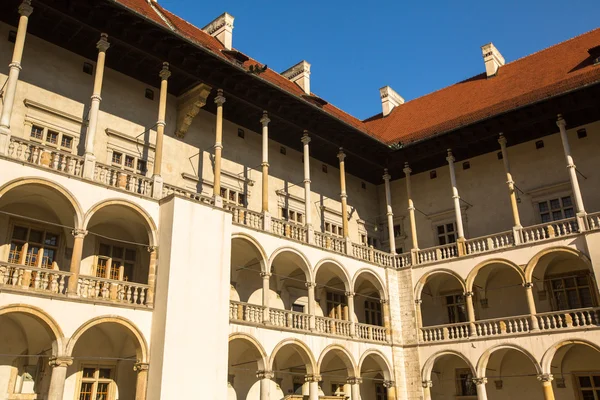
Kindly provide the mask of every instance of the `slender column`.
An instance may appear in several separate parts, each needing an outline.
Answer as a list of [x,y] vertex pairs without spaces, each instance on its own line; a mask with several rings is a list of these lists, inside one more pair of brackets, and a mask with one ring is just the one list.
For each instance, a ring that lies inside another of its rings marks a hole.
[[340,188],[341,190],[340,195],[342,207],[342,214],[343,234],[344,238],[349,238],[348,225],[347,200],[346,186],[345,171],[345,160],[344,162],[346,156],[341,147],[337,156],[339,160],[340,178]]
[[432,381],[430,380],[426,380],[428,381],[422,381],[423,393],[423,400],[431,400],[431,393]]
[[554,375],[545,373],[537,376],[537,378],[542,384],[543,389],[544,397],[545,400],[555,400],[552,384],[553,376]]
[[47,400],[63,400],[64,393],[64,389],[66,378],[67,370],[68,366],[72,365],[73,361],[72,357],[59,356],[50,358],[49,364],[52,369],[49,390]]
[[416,319],[417,327],[420,328],[423,326],[422,319],[422,313],[421,309],[422,299],[416,299],[415,302]]
[[506,145],[507,141],[503,134],[501,132],[498,141],[501,147],[502,157],[507,180],[507,185],[509,190],[514,226],[515,229],[520,229],[522,228],[518,209],[515,188],[511,173],[510,168]]
[[309,400],[319,400],[319,382],[322,380],[320,375],[306,375],[305,377],[305,381],[310,383],[309,384]]
[[315,299],[315,291],[316,283],[312,282],[306,282],[305,286],[306,285],[308,293],[308,312],[310,316],[309,323],[309,327],[311,331],[314,331],[316,327],[315,308],[316,308]]
[[569,143],[566,131],[566,122],[560,113],[558,116],[557,125],[559,128],[568,170],[577,212],[578,216],[585,215],[585,211],[581,193],[576,171],[576,167],[573,160]]
[[477,334],[475,324],[475,315],[473,301],[473,292],[465,292],[464,295],[467,309],[468,319],[470,323],[470,336],[476,336]]
[[153,196],[156,200],[162,197],[163,179],[161,175],[163,147],[164,134],[166,123],[166,112],[168,92],[168,80],[171,75],[169,68],[169,63],[165,62],[164,61],[162,69],[159,74],[161,81],[159,102],[158,119],[156,124],[157,128],[156,145],[153,176]]
[[536,314],[537,314],[536,307],[533,295],[533,290],[534,284],[531,282],[527,282],[523,284],[526,291],[527,302],[528,304],[529,312],[531,316],[530,322],[531,326],[531,331],[537,331],[539,328],[539,326]]
[[355,293],[351,292],[346,292],[347,299],[348,305],[348,321],[350,321],[351,322],[350,327],[350,336],[354,337],[356,335],[355,316],[355,310],[354,299]]
[[480,378],[473,378],[473,383],[476,385],[477,395],[478,400],[487,400],[487,394],[486,387],[487,379],[486,377],[482,377]]
[[446,159],[448,161],[453,197],[455,211],[455,215],[457,228],[458,239],[464,240],[464,233],[460,203],[460,198],[457,187],[454,163],[455,159],[450,149],[448,149],[448,155]]
[[357,377],[347,378],[347,383],[351,385],[351,396],[350,400],[360,400],[360,384],[362,383],[362,379]]
[[77,291],[80,271],[80,266],[81,262],[84,239],[87,233],[87,231],[79,229],[72,230],[72,234],[74,237],[74,242],[71,259],[70,267],[70,271],[71,275],[69,278],[67,292],[68,296],[76,297],[78,295]]
[[274,377],[274,372],[272,371],[260,370],[262,371],[257,371],[256,377],[260,380],[260,400],[270,400],[270,382]]
[[305,223],[307,228],[308,234],[308,243],[314,243],[314,230],[312,226],[311,207],[311,188],[310,169],[310,165],[309,144],[311,139],[307,131],[305,131],[301,140],[303,144],[304,175],[305,203]]
[[396,393],[395,382],[393,381],[385,380],[383,381],[383,385],[387,390],[387,400],[396,400]]
[[408,163],[405,163],[405,167],[403,170],[405,174],[406,180],[406,184],[408,204],[408,210],[410,223],[412,246],[412,250],[419,250],[418,241],[416,225],[415,213],[415,209],[412,198],[411,181],[411,175],[412,171]]
[[270,297],[270,280],[271,274],[267,272],[261,272],[262,282],[262,302],[264,307],[263,322],[267,324],[270,322],[269,295]]
[[268,125],[270,121],[268,117],[267,111],[263,111],[263,115],[260,121],[262,125],[262,192],[262,212],[268,213],[269,209],[268,186],[269,170],[268,153]]
[[6,82],[6,90],[4,94],[4,98],[2,111],[0,115],[0,154],[6,154],[10,140],[11,131],[10,127],[18,80],[21,69],[21,64],[27,30],[28,20],[33,11],[31,4],[31,0],[24,0],[21,4],[18,9],[20,16],[13,52],[12,60],[9,66],[8,78]]
[[223,119],[223,105],[226,100],[223,94],[223,89],[218,89],[217,95],[214,101],[217,105],[216,116],[215,143],[214,175],[213,197],[214,197],[216,206],[222,206],[222,200],[220,195],[221,181],[221,155],[223,146],[222,143]]
[[136,373],[137,371],[136,387],[135,400],[146,400],[146,395],[148,379],[148,375],[149,363],[135,363],[133,369]]
[[391,177],[388,172],[388,169],[386,168],[383,176],[385,188],[386,202],[386,213],[388,225],[389,244],[390,248],[390,253],[396,254],[396,248],[394,230],[393,212],[391,204],[392,201],[391,198],[390,179]]
[[149,262],[148,283],[148,290],[146,298],[146,305],[151,307],[154,303],[155,292],[156,288],[155,286],[156,276],[157,247],[153,246],[148,246],[147,250],[148,250],[150,258]]
[[83,176],[88,179],[93,179],[95,171],[95,163],[96,159],[94,151],[95,137],[97,129],[98,119],[100,104],[102,100],[101,96],[105,66],[106,52],[110,46],[107,34],[102,33],[100,39],[97,44],[98,53],[94,81],[93,92],[90,105],[88,126],[86,134]]

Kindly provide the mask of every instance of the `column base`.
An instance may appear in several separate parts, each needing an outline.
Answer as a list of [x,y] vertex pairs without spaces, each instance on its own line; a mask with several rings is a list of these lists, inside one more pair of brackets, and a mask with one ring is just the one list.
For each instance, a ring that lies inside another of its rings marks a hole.
[[90,153],[86,153],[84,156],[83,173],[83,178],[91,180],[94,180],[96,159],[95,155]]
[[315,245],[315,238],[314,229],[312,225],[307,225],[307,243]]
[[264,211],[263,214],[263,230],[267,232],[271,232],[271,230],[272,222],[270,213],[266,211]]
[[216,196],[216,194],[213,198],[214,202],[214,206],[216,207],[223,208],[223,198],[220,196]]
[[578,225],[579,231],[581,232],[589,230],[589,228],[587,222],[587,214],[585,211],[581,211],[576,214],[576,217]]
[[160,199],[164,196],[162,196],[164,180],[163,179],[160,175],[155,175],[153,176],[152,197],[155,199]]
[[351,256],[353,255],[352,242],[349,237],[346,237],[345,240],[346,250],[345,248],[347,256],[348,255]]
[[0,126],[0,155],[4,155],[8,154],[8,149],[10,142],[11,132],[9,127]]

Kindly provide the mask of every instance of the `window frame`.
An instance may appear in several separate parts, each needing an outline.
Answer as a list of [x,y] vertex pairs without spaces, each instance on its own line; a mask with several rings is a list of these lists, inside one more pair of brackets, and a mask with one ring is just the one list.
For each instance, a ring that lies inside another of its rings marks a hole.
[[[573,387],[574,393],[576,399],[582,400],[584,399],[582,391],[586,389],[591,390],[596,400],[600,400],[600,395],[594,392],[600,392],[600,385],[596,386],[594,383],[594,377],[600,377],[600,371],[572,371]],[[590,377],[592,386],[590,388],[592,389],[585,388],[581,388],[579,377]]]
[[370,300],[368,299],[364,301],[365,321],[366,324],[376,326],[384,326],[383,315],[382,310],[381,301]]
[[[456,397],[463,399],[477,399],[476,385],[472,380],[475,377],[472,370],[469,368],[455,368],[455,379]],[[469,375],[471,376],[471,381],[473,390],[472,394],[468,393],[464,393],[461,381],[469,381]],[[463,379],[460,375],[467,374],[467,378]]]
[[[134,155],[128,152],[120,150],[109,149],[108,155],[109,155],[108,161],[111,166],[119,168],[133,173],[139,175],[143,176],[147,176],[148,170],[148,159]],[[120,154],[120,161],[117,163],[114,159],[115,154]],[[132,161],[132,166],[127,166],[126,163],[127,158],[130,158]],[[144,163],[144,169],[143,172],[140,168],[140,162]]]
[[[61,259],[61,252],[64,247],[63,233],[59,230],[48,229],[48,227],[42,224],[30,223],[19,219],[15,220],[11,220],[8,225],[7,240],[8,247],[6,257],[7,262],[12,264],[19,265],[23,256],[22,251],[24,243],[28,243],[28,253],[33,245],[38,248],[38,252],[30,257],[36,260],[32,263],[27,263],[27,254],[25,257],[23,265],[35,268],[48,269],[52,269],[55,262],[58,266]],[[26,240],[13,238],[15,227],[19,227],[27,229]],[[32,230],[41,231],[43,236],[42,237],[41,243],[31,242],[30,235]],[[17,262],[16,263],[12,257],[13,252],[12,249],[13,242],[21,242],[21,246]],[[52,262],[44,264],[44,251],[47,249],[54,250],[55,254]],[[45,243],[48,232],[56,236],[56,245],[50,245]],[[38,257],[41,251],[42,257]]]
[[[535,202],[536,218],[541,223],[550,223],[576,217],[576,210],[572,193],[556,193],[556,194],[540,199]],[[557,200],[559,204],[558,208],[552,208],[552,202]],[[547,210],[543,211],[541,209],[541,204],[546,204]],[[564,200],[568,198],[570,203],[570,204],[566,206],[564,204]],[[555,219],[554,213],[560,213],[560,218]],[[573,216],[567,216],[567,210],[571,210]],[[548,215],[550,219],[545,221],[543,215]]]
[[[440,294],[444,299],[444,306],[446,310],[447,320],[449,321],[448,324],[455,324],[464,323],[468,322],[468,312],[466,306],[466,297],[463,292],[457,291],[450,291],[452,292],[440,293]],[[452,321],[452,318],[450,318],[450,309],[452,309],[454,314],[458,320]],[[448,297],[453,297],[452,303],[448,303]],[[462,297],[463,301],[461,302],[457,300],[458,297]],[[464,315],[464,321],[461,321],[460,315]],[[461,304],[463,308],[462,313],[460,310]]]
[[[590,307],[598,307],[598,301],[595,288],[596,284],[592,272],[587,269],[584,270],[571,271],[563,273],[549,275],[545,277],[545,284],[547,292],[550,294],[550,303],[553,312],[573,310],[584,308],[589,308],[582,305],[580,290],[578,289],[587,287],[590,293],[592,304]],[[568,289],[576,291],[579,303],[579,307],[571,307],[569,303],[569,298],[566,293]],[[564,298],[567,303],[568,308],[560,309],[555,293],[560,292],[564,293]],[[564,280],[569,278],[575,278],[575,286],[567,288]],[[552,282],[560,279],[563,281],[563,287],[559,289],[554,289]],[[577,284],[577,278],[581,277],[585,277],[588,284],[587,286]]]
[[[436,236],[436,242],[438,246],[448,245],[456,242],[458,238],[456,223],[455,221],[449,221],[445,222],[441,222],[434,225],[434,233]],[[448,232],[448,226],[452,224],[453,230]],[[441,234],[439,228],[443,228],[444,232]],[[450,240],[450,236],[454,236],[453,240]],[[443,238],[444,243],[439,239]]]
[[348,301],[347,297],[345,293],[327,290],[325,298],[326,298],[326,309],[327,317],[339,320],[344,320],[344,307],[348,306]]
[[303,211],[297,211],[296,209],[288,207],[280,207],[280,218],[286,221],[296,224],[300,225],[304,225],[305,221],[305,216]]
[[[126,282],[131,282],[138,283],[136,274],[140,267],[140,259],[141,253],[137,247],[110,240],[97,240],[95,248],[94,261],[91,272],[91,276],[98,278]],[[98,273],[100,260],[105,260],[106,264],[103,266],[105,271],[103,276],[98,276]],[[109,246],[110,250],[110,256],[100,254],[100,250],[102,245]],[[130,260],[126,258],[126,250],[133,250],[135,253],[135,260]],[[115,247],[124,249],[122,251],[121,257],[114,257],[113,252]],[[119,268],[113,269],[113,260],[117,260],[121,262]],[[131,276],[127,276],[127,270],[126,263],[132,264],[131,271]],[[120,280],[120,271],[121,265],[123,268],[123,278]],[[116,271],[117,278],[114,278],[113,271]]]
[[[99,383],[108,383],[108,391],[106,400],[114,400],[116,392],[116,382],[117,366],[113,364],[92,364],[82,363],[79,368],[77,374],[76,399],[81,399],[81,391],[84,383],[92,383],[92,391],[90,394],[90,399],[93,400],[97,397],[97,389]],[[99,375],[101,369],[110,369],[110,378],[100,378]],[[94,378],[84,378],[84,369],[94,369]]]
[[[68,153],[73,154],[76,149],[76,138],[73,134],[67,133],[59,129],[35,122],[26,121],[26,125],[29,125],[29,135],[27,139],[58,150]],[[71,146],[67,147],[62,145],[65,136],[71,139]],[[48,140],[49,134],[54,132],[56,135],[56,142],[54,143]],[[40,138],[36,136],[32,136],[35,128],[41,129]]]
[[[237,189],[233,189],[225,186],[221,186],[220,193],[221,199],[222,197],[223,202],[237,206],[243,207],[247,207],[246,201],[247,195],[242,191],[238,191]],[[233,200],[230,198],[233,197]]]

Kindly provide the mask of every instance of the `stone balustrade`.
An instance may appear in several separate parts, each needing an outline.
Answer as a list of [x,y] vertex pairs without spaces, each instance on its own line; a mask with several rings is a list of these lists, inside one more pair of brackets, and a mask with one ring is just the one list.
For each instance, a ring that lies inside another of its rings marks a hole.
[[387,331],[385,327],[376,326],[365,324],[360,323],[356,323],[356,333],[358,337],[362,339],[380,342],[387,342],[388,340],[387,335]]
[[474,254],[481,253],[511,246],[514,244],[514,238],[513,231],[508,231],[496,234],[478,238],[466,240],[465,243],[466,254]]
[[78,297],[84,298],[108,300],[133,305],[145,305],[147,293],[149,286],[125,281],[106,279],[87,276],[80,276],[78,281],[77,292]]
[[576,217],[544,224],[540,224],[523,228],[521,232],[523,243],[527,243],[540,241],[556,237],[560,237],[579,232],[579,227]]
[[315,232],[315,244],[319,247],[324,249],[333,251],[339,253],[345,254],[346,243],[344,239],[330,234],[319,232]]
[[214,205],[214,201],[212,198],[203,195],[194,191],[166,184],[163,185],[162,197],[166,197],[172,194],[174,194],[194,200],[205,204]]
[[111,187],[117,188],[145,196],[152,196],[152,179],[142,175],[136,174],[130,171],[102,164],[97,162],[95,166],[94,179],[95,181]]
[[351,328],[352,322],[344,320],[340,320],[332,318],[326,317],[317,316],[315,319],[315,328],[316,332],[321,333],[340,336],[347,337],[351,337]]
[[288,328],[293,329],[306,331],[310,329],[309,325],[310,315],[299,312],[270,308],[269,311],[270,317],[269,321],[271,325],[275,326]]
[[7,156],[12,159],[25,163],[31,164],[42,167],[47,168],[70,175],[80,177],[82,176],[83,162],[83,158],[64,151],[59,150],[53,147],[11,136]]
[[264,226],[264,218],[263,214],[249,210],[243,207],[238,206],[228,203],[224,203],[223,208],[231,212],[233,216],[233,223],[247,226],[254,229],[262,230]]
[[307,230],[306,226],[276,218],[271,218],[271,224],[272,232],[280,236],[286,237],[298,241],[303,242],[307,242],[308,237]]
[[259,324],[263,323],[265,306],[263,306],[233,301],[230,301],[230,314],[229,316],[230,320],[234,320],[245,321]]
[[596,213],[588,214],[587,217],[588,227],[591,231],[592,230],[600,229],[600,211]]
[[540,330],[552,330],[575,327],[600,326],[600,308],[588,308],[586,309],[568,310],[556,312],[544,313],[538,313],[536,316]]
[[66,290],[70,273],[53,269],[37,268],[21,265],[2,263],[0,265],[0,286],[10,286],[14,288],[23,289],[62,295],[66,294]]
[[530,331],[530,320],[529,316],[519,316],[520,317],[490,319],[486,320],[480,320],[475,322],[475,327],[477,336],[491,336],[496,335],[526,332]]
[[417,251],[418,261],[419,264],[424,264],[432,262],[440,261],[458,257],[458,248],[456,243],[453,243],[420,250]]

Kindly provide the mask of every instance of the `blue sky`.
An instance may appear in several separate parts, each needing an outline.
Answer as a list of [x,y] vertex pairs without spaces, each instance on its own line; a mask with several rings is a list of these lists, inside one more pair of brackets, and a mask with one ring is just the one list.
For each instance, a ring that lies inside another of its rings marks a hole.
[[331,103],[362,119],[381,111],[378,89],[388,84],[408,101],[483,72],[484,67],[480,46],[492,41],[509,62],[598,27],[600,4],[598,0],[446,1],[376,1],[306,0],[300,1],[240,0],[207,1],[199,0],[158,0],[161,5],[201,28],[225,10],[235,17],[233,46],[279,72],[305,58],[312,65],[311,90]]

